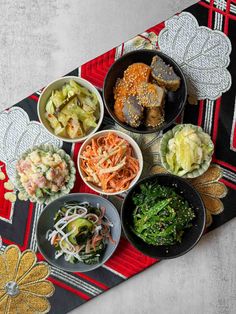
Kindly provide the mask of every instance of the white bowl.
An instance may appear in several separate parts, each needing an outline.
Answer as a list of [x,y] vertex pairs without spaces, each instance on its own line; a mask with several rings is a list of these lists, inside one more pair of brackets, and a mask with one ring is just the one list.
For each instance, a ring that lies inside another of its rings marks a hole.
[[[46,86],[42,92],[39,98],[37,106],[37,110],[38,116],[40,121],[47,131],[57,138],[58,138],[66,142],[74,143],[77,142],[83,142],[90,135],[95,133],[99,128],[102,122],[104,114],[104,107],[102,98],[99,92],[98,91],[91,83],[84,79],[76,76],[66,76],[64,77],[63,77],[53,81]],[[85,136],[72,139],[65,137],[57,135],[55,135],[54,131],[51,127],[45,116],[46,109],[45,108],[48,100],[53,90],[60,89],[66,83],[70,81],[70,80],[74,80],[75,81],[95,94],[97,97],[100,108],[100,115],[99,119],[97,123],[97,127],[95,128],[89,133]]]
[[[128,135],[120,131],[112,130],[104,130],[96,133],[88,137],[86,141],[81,145],[78,155],[77,163],[79,172],[80,175],[85,184],[94,191],[100,194],[113,195],[121,194],[121,193],[125,192],[131,188],[139,179],[141,175],[143,168],[143,158],[141,150],[137,143]],[[80,157],[86,146],[91,143],[92,139],[94,139],[102,135],[104,135],[109,133],[111,132],[117,134],[119,137],[124,139],[128,142],[129,142],[133,149],[133,153],[134,157],[138,159],[139,163],[139,171],[136,176],[131,183],[128,189],[123,190],[116,192],[111,193],[105,192],[99,187],[85,180],[85,176],[86,176],[84,172],[81,168],[80,166],[81,162],[81,158]]]

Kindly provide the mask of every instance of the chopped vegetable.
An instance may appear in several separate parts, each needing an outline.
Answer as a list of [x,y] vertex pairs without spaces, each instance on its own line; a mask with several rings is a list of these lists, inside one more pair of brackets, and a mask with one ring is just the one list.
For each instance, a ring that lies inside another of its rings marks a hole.
[[53,230],[49,230],[46,235],[47,240],[56,248],[55,257],[57,260],[60,256],[64,256],[65,260],[72,263],[82,262],[86,264],[93,264],[98,263],[103,254],[108,242],[115,243],[111,236],[111,229],[113,225],[105,215],[105,208],[99,206],[95,207],[88,202],[81,203],[76,201],[71,202],[65,202],[61,208],[59,209],[54,218],[54,223]]
[[199,128],[193,128],[191,124],[188,124],[180,127],[175,133],[173,138],[168,141],[166,159],[172,173],[182,176],[194,170],[199,168],[202,163],[210,158],[213,152],[213,144],[209,135],[205,133]]
[[68,166],[65,160],[63,160],[59,154],[50,151],[46,152],[41,149],[35,149],[24,158],[19,160],[16,165],[16,168],[22,184],[24,188],[28,195],[34,198],[40,198],[48,195],[52,195],[63,189],[69,180],[69,171]]
[[155,182],[154,183],[148,182],[140,185],[140,191],[132,196],[132,199],[136,207],[133,213],[133,224],[132,228],[133,232],[145,242],[151,245],[172,245],[181,242],[184,230],[190,227],[195,215],[193,210],[185,199],[181,196],[177,194],[174,188],[162,186]]
[[56,135],[71,138],[77,138],[82,137],[89,133],[92,129],[96,128],[99,115],[99,109],[98,100],[96,95],[86,88],[80,85],[76,82],[74,80],[70,80],[69,82],[62,86],[61,90],[57,90],[53,91],[46,105],[46,109],[45,116]]
[[128,189],[133,179],[136,177],[139,170],[139,164],[137,159],[133,155],[133,150],[130,144],[125,140],[121,138],[113,132],[109,132],[109,133],[92,140],[91,144],[87,145],[85,149],[80,156],[81,160],[81,168],[86,175],[85,180],[92,183],[97,186],[102,188],[103,191],[112,193]]

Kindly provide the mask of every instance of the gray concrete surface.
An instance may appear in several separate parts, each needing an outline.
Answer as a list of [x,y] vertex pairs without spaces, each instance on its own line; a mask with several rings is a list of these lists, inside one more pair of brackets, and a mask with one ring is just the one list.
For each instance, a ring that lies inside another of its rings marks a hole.
[[[34,1],[0,0],[0,109],[5,108],[43,86],[53,79],[66,73],[81,64],[115,46],[151,26],[159,22],[195,2],[191,0],[134,0],[126,1],[102,0],[74,1],[54,0]],[[119,313],[140,314],[146,313],[171,314],[231,314],[236,313],[236,219],[205,236],[196,248],[184,256],[175,260],[162,262],[82,306],[71,313],[121,314]]]

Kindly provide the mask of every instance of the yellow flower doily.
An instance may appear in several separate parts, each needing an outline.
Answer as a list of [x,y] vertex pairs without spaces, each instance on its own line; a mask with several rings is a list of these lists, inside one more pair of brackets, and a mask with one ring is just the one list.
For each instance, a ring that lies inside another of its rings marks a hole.
[[50,310],[50,304],[47,298],[48,297],[52,296],[55,290],[53,285],[50,281],[46,280],[50,273],[50,268],[46,262],[38,262],[35,253],[30,250],[25,250],[22,254],[17,245],[9,245],[0,256],[0,313],[7,314],[22,313],[48,313]]
[[[196,178],[190,179],[187,180],[200,194],[206,209],[206,227],[210,226],[213,222],[212,215],[217,215],[223,212],[224,208],[221,198],[225,197],[227,193],[227,188],[223,183],[219,181],[222,176],[222,172],[221,168],[217,165],[212,164],[205,173],[200,176]],[[152,168],[152,173],[168,173],[162,166],[157,165]]]

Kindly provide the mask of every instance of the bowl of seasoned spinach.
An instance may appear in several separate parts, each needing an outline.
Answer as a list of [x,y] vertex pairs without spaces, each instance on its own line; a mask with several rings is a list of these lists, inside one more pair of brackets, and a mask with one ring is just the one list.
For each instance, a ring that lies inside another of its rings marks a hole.
[[200,239],[204,231],[206,218],[205,208],[201,198],[197,191],[184,179],[170,174],[156,174],[142,179],[130,190],[125,199],[122,206],[121,215],[122,224],[124,232],[129,241],[142,253],[151,257],[163,259],[178,257],[186,253],[195,246]]

